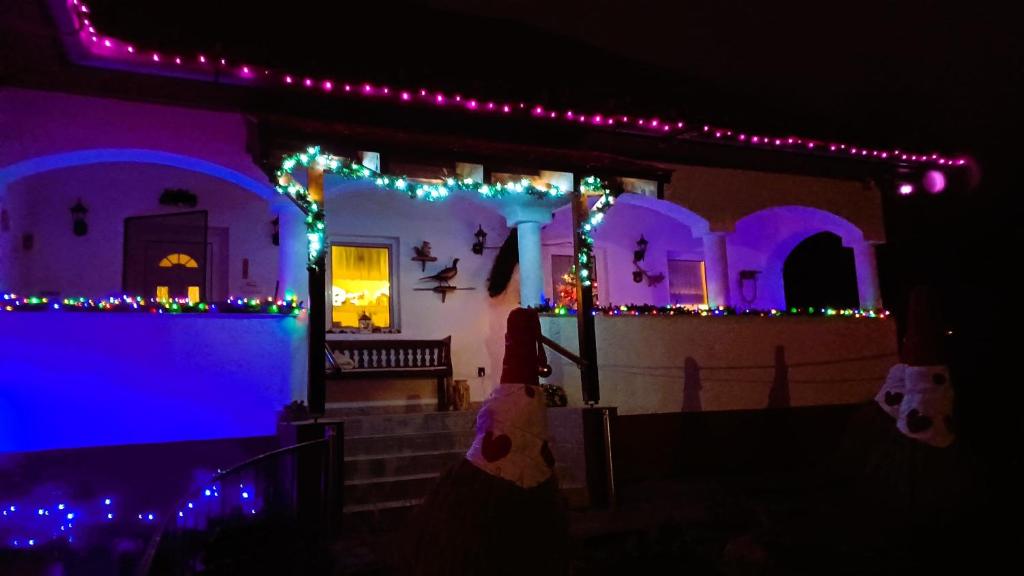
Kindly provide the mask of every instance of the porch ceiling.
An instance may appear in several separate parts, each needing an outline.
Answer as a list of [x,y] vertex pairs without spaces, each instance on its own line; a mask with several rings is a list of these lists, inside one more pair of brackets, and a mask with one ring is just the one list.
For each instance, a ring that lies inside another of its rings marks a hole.
[[484,165],[485,178],[493,172],[520,174],[536,173],[542,170],[568,172],[581,176],[596,175],[606,179],[624,178],[639,178],[664,183],[670,181],[673,171],[658,164],[642,162],[613,154],[585,149],[571,149],[470,137],[449,132],[415,132],[397,128],[305,119],[288,116],[262,115],[249,118],[249,151],[256,163],[270,175],[278,168],[281,157],[314,144],[337,155],[353,157],[357,151],[372,151],[381,153],[382,170],[388,173],[388,164],[400,162],[451,168],[458,161]]

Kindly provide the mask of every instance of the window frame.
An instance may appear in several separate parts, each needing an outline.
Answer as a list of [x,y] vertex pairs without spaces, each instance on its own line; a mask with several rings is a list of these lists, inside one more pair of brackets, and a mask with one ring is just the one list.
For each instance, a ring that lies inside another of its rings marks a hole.
[[379,248],[386,248],[388,252],[389,280],[390,284],[389,313],[391,321],[391,327],[382,330],[386,333],[397,333],[401,332],[400,295],[400,264],[397,258],[400,253],[400,241],[399,237],[379,236],[347,235],[330,235],[327,242],[326,273],[325,299],[327,312],[325,322],[325,329],[329,331],[352,331],[356,328],[335,325],[333,319],[333,246],[340,246]]
[[701,280],[703,296],[703,302],[699,304],[680,304],[683,306],[692,306],[696,308],[708,306],[709,300],[707,280],[706,261],[703,259],[687,258],[669,257],[666,260],[666,267],[669,303],[674,306],[673,299],[671,265],[673,261],[681,262],[700,263]]

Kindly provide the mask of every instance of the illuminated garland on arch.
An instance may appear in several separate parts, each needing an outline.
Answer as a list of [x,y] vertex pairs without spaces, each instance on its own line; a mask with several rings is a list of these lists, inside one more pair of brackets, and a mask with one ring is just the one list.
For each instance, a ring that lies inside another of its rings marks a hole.
[[230,298],[224,302],[213,303],[203,302],[193,302],[187,299],[161,299],[125,296],[92,299],[83,297],[52,300],[46,297],[20,297],[14,294],[3,294],[0,298],[0,311],[7,312],[63,311],[70,312],[127,312],[173,314],[243,313],[248,314],[265,314],[287,316],[297,315],[303,308],[295,298],[282,300],[251,298]]
[[539,187],[526,178],[516,182],[489,184],[478,182],[469,178],[441,177],[442,183],[425,183],[413,181],[406,177],[385,175],[345,158],[322,152],[319,146],[310,146],[305,151],[285,156],[282,161],[281,168],[276,171],[277,183],[275,187],[278,193],[291,198],[306,215],[308,250],[308,267],[316,270],[323,254],[325,228],[323,208],[309,194],[308,189],[293,178],[293,172],[298,167],[308,168],[315,165],[326,174],[333,174],[347,179],[371,181],[381,188],[403,193],[414,199],[433,202],[446,200],[453,191],[473,192],[484,198],[499,198],[516,195],[524,195],[539,199],[564,197],[567,192],[557,186]]

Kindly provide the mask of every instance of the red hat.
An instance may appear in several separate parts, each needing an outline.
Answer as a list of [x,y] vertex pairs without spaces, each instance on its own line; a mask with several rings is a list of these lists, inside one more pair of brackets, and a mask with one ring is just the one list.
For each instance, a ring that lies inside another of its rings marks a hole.
[[525,308],[516,308],[509,313],[505,339],[505,351],[500,383],[507,383],[539,385],[539,375],[547,368],[547,361],[541,340],[541,332],[538,313],[535,309]]

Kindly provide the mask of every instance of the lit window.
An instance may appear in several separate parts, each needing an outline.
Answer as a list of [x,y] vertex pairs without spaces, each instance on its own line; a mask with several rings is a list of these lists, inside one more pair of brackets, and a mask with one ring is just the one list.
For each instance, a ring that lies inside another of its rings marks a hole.
[[167,268],[179,265],[188,268],[197,268],[198,264],[193,258],[186,254],[180,253],[173,253],[163,258],[159,263],[159,267]]
[[354,328],[392,328],[391,257],[390,246],[341,245],[335,243],[331,248],[332,324],[337,327]]
[[169,286],[156,286],[156,296],[157,300],[164,301],[169,299]]
[[679,260],[670,259],[668,263],[670,299],[672,305],[680,305],[701,306],[707,304],[705,269],[703,261]]
[[189,301],[194,303],[200,301],[200,290],[199,286],[188,286],[188,297],[187,295]]
[[[551,255],[552,302],[557,306],[564,306],[575,309],[577,307],[576,280],[573,267],[574,259],[571,255],[556,255]],[[592,274],[591,283],[594,305],[599,305],[596,257],[595,258],[595,265],[591,267]]]

